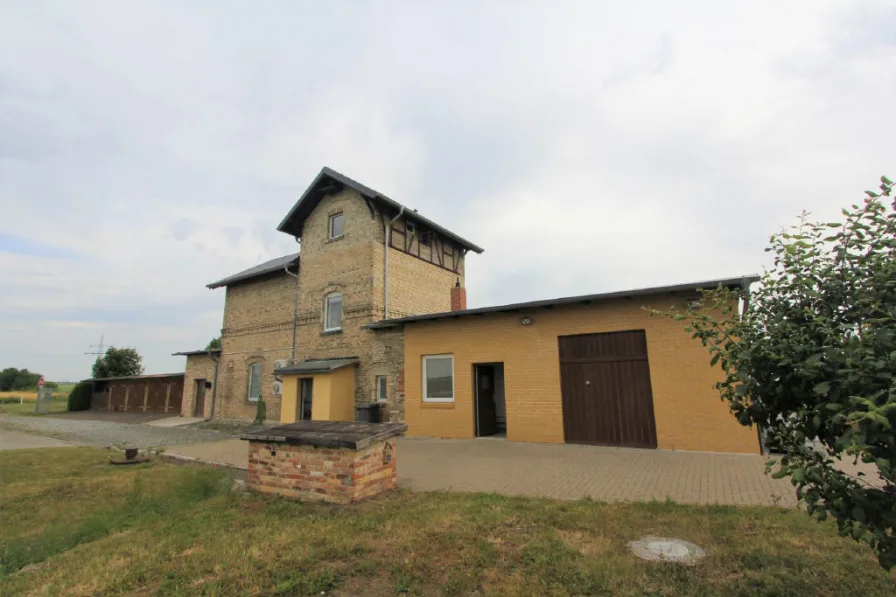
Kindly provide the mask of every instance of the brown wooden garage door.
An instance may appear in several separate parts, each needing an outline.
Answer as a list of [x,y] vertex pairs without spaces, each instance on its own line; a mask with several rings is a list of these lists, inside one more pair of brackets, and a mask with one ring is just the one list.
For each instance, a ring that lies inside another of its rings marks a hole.
[[656,435],[645,331],[631,331],[559,337],[559,349],[565,438],[568,443],[583,443],[648,448],[656,448]]

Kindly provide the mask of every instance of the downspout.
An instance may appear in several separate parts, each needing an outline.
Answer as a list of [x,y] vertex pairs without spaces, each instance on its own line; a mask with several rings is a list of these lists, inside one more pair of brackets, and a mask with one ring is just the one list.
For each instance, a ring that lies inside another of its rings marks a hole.
[[208,354],[209,356],[215,364],[214,372],[213,377],[213,389],[210,412],[209,420],[213,419],[215,414],[216,397],[217,389],[217,383],[219,366],[220,358],[213,356],[213,351],[209,349]]
[[384,214],[385,231],[384,244],[384,319],[389,319],[389,311],[388,307],[389,301],[389,249],[391,245],[391,230],[392,224],[402,216],[405,210],[405,206],[401,206],[398,214],[386,223]]
[[[299,282],[298,267],[296,274],[292,274],[289,270],[287,264],[283,270],[289,275],[295,277],[296,281],[294,301],[294,313],[292,329],[292,337],[291,362],[295,362],[297,333],[297,326],[299,303]],[[299,237],[295,237],[296,242],[300,243]]]

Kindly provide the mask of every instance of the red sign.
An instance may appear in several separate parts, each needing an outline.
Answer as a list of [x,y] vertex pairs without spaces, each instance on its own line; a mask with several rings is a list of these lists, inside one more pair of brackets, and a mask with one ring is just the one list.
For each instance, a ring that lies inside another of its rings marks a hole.
[[38,386],[42,388],[44,386],[45,382],[45,378],[43,377],[42,377],[39,379]]

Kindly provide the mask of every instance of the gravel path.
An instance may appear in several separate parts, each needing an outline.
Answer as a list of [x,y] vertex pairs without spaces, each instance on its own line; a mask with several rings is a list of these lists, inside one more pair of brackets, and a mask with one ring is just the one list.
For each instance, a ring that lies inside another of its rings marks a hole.
[[46,417],[35,417],[0,415],[0,426],[95,446],[137,447],[142,448],[203,442],[219,441],[228,438],[228,434],[207,430],[154,427],[145,425],[100,421],[91,421]]

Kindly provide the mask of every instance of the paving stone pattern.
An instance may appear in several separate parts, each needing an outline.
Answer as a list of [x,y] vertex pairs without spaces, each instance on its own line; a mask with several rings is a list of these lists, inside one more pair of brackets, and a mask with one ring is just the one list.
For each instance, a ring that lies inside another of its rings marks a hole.
[[215,441],[226,439],[227,435],[214,431],[177,428],[163,428],[137,424],[102,421],[79,420],[60,417],[29,417],[0,415],[0,426],[95,446],[137,447],[142,448]]
[[[398,438],[398,486],[424,491],[445,490],[484,492],[568,499],[590,498],[606,501],[674,500],[681,503],[702,504],[761,505],[791,507],[796,504],[794,489],[787,480],[776,480],[764,474],[765,456],[681,452],[568,445],[554,445],[488,440],[446,440],[415,438]],[[208,461],[223,462],[245,467],[248,459],[248,442],[232,439],[214,443],[172,447],[166,452]]]

